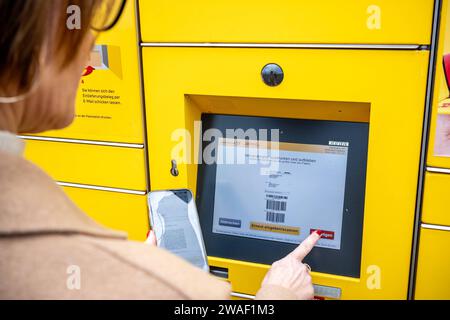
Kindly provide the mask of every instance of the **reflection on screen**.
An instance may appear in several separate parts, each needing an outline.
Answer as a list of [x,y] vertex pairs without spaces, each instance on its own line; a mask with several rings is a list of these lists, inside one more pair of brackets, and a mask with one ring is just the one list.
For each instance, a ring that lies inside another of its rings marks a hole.
[[328,145],[288,143],[281,142],[277,144],[278,152],[263,151],[266,162],[256,161],[263,148],[270,149],[270,145],[255,141],[232,139],[218,139],[217,159],[226,159],[228,155],[244,154],[246,162],[232,164],[219,161],[216,168],[216,181],[213,224],[213,232],[224,234],[290,243],[299,243],[316,229],[324,230],[322,238],[316,246],[340,250],[342,222],[344,206],[345,183],[348,149],[348,142],[338,142],[330,141]]

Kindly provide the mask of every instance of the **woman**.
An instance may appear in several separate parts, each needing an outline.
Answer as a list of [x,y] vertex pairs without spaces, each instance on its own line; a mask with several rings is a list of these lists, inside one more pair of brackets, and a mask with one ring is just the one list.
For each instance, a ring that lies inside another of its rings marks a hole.
[[[111,21],[98,6],[106,4],[93,0],[52,1],[22,0],[1,0],[0,5],[0,233],[0,298],[63,299],[105,298],[148,299],[228,299],[230,292],[228,284],[211,276],[157,247],[127,240],[126,235],[99,226],[71,202],[47,174],[21,157],[23,143],[15,135],[19,133],[34,133],[65,127],[72,122],[74,115],[74,101],[81,74],[95,39],[93,21]],[[301,262],[321,236],[314,233],[289,255],[273,264],[256,297],[262,299],[309,299],[313,297],[313,289],[308,268]],[[68,5],[76,5],[80,10],[81,28],[67,28]],[[103,29],[113,27],[106,24]]]

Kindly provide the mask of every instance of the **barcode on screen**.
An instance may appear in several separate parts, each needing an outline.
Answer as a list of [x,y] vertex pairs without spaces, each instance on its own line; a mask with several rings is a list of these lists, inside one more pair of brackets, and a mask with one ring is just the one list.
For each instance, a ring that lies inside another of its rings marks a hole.
[[270,210],[279,211],[286,211],[286,206],[287,202],[285,201],[278,201],[274,200],[266,199],[266,209]]
[[283,213],[274,212],[270,211],[267,211],[266,214],[266,221],[273,222],[284,223],[285,219],[285,214]]

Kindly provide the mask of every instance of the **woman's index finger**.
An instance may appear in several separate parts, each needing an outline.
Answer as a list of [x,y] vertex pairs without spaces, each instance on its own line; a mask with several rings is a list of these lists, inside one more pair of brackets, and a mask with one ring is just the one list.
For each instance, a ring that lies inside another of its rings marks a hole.
[[296,259],[302,261],[310,252],[314,247],[318,241],[321,237],[319,234],[320,233],[316,231],[311,234],[304,240],[303,240],[297,248],[292,251],[289,255],[293,256]]

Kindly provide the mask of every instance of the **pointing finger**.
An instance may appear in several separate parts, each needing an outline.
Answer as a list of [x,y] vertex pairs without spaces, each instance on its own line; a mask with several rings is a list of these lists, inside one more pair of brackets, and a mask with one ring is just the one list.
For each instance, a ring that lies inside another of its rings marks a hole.
[[317,242],[321,238],[320,231],[316,231],[311,234],[295,249],[289,255],[300,261],[302,261],[309,253],[314,247]]

